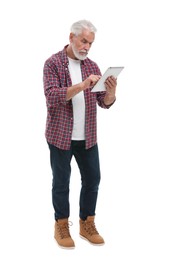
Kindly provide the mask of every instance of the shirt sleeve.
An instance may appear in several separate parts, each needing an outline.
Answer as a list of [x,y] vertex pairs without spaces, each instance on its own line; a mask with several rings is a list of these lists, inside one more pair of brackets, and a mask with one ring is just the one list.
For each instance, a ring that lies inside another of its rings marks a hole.
[[108,109],[115,103],[116,99],[115,98],[114,102],[108,105],[107,106],[104,102],[104,98],[106,94],[106,92],[104,91],[100,92],[98,92],[97,95],[97,102],[99,106],[103,108]]
[[61,87],[60,80],[58,75],[56,66],[53,62],[49,61],[46,61],[44,65],[43,73],[44,91],[46,98],[48,107],[55,107],[60,105],[67,105],[65,104],[69,101],[66,101],[67,88],[65,87]]

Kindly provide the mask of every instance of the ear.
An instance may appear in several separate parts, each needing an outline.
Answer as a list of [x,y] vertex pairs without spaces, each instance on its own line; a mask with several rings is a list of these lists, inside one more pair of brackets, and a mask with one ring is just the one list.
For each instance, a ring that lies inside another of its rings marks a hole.
[[70,33],[69,38],[70,43],[74,42],[73,41],[74,33]]

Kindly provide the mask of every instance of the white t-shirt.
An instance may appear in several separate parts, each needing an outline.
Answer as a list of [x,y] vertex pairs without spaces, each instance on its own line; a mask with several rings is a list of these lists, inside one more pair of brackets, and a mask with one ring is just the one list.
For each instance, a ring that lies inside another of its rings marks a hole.
[[[72,98],[73,112],[73,123],[72,140],[85,140],[85,105],[84,92],[82,91],[80,92]],[[82,82],[82,76],[81,71],[80,60],[76,60],[69,58],[69,69],[72,82],[72,85],[75,85],[81,82]]]

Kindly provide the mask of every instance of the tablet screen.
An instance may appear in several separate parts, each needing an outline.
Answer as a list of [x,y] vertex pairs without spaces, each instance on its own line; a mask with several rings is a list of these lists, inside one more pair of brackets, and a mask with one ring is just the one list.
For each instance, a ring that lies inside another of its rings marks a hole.
[[106,89],[104,83],[107,78],[107,77],[112,76],[114,76],[116,78],[120,73],[124,67],[109,67],[102,76],[96,84],[91,91],[91,92],[106,91]]

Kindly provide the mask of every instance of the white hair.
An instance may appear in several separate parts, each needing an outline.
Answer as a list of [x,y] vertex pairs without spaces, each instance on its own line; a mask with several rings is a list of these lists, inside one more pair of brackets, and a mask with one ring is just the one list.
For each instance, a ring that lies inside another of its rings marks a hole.
[[90,31],[91,32],[96,33],[97,30],[95,26],[88,20],[80,20],[72,24],[71,28],[71,32],[75,34],[76,36],[82,33],[83,30],[86,29]]

